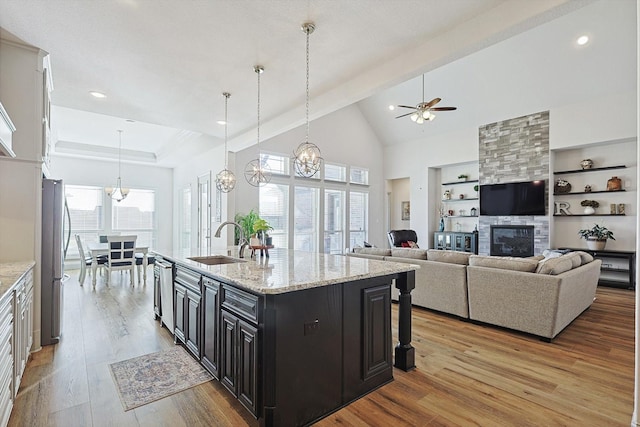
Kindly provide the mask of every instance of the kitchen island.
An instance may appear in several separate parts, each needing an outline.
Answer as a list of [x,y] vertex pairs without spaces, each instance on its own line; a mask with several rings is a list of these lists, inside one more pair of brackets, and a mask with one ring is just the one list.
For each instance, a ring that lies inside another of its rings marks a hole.
[[[415,265],[332,255],[275,249],[266,257],[238,259],[236,252],[224,251],[202,254],[168,251],[153,251],[159,260],[173,264],[173,334],[259,421],[260,425],[270,426],[310,424],[393,380],[393,366],[407,371],[414,367],[414,350],[411,344],[411,291],[414,287]],[[394,281],[400,292],[398,344],[392,361],[391,308],[391,286]]]

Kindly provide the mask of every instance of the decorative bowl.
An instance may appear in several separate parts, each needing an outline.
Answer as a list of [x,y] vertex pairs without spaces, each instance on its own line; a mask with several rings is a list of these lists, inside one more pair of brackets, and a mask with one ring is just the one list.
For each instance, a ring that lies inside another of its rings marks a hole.
[[582,169],[591,169],[593,166],[593,161],[590,159],[585,159],[580,162]]
[[558,194],[562,194],[569,193],[571,190],[571,185],[568,181],[564,180],[557,180],[555,184],[554,185],[554,193]]

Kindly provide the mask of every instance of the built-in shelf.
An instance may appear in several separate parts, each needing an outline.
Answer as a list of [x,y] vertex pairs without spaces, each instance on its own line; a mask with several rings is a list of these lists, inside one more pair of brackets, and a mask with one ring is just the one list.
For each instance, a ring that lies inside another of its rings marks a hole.
[[478,215],[448,215],[444,218],[478,218]]
[[480,200],[476,197],[474,198],[468,198],[458,199],[460,198],[454,199],[455,198],[449,199],[444,199],[441,201],[445,203],[452,202],[460,202],[469,201]]
[[462,181],[452,182],[443,183],[440,185],[453,185],[458,184],[473,183],[477,183],[480,181],[476,180],[464,180],[466,181]]
[[568,170],[564,171],[560,171],[554,172],[554,175],[568,174],[579,173],[589,172],[600,171],[626,168],[626,166],[624,165],[619,165],[615,166],[612,166],[595,168],[585,169]]
[[557,217],[576,217],[595,216],[625,216],[625,214],[572,214],[568,215],[560,214],[555,214],[552,216]]
[[623,192],[627,191],[624,188],[620,190],[609,191],[605,190],[599,191],[581,192],[577,192],[559,193],[555,193],[552,195],[556,196],[575,195],[593,194],[598,193],[612,193]]

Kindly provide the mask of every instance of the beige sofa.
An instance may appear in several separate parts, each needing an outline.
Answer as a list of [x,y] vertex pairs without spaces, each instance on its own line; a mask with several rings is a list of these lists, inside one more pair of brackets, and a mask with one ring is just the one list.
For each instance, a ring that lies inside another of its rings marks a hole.
[[[536,335],[551,340],[593,303],[600,273],[601,261],[584,252],[573,252],[554,258],[543,259],[543,257],[519,258],[474,255],[464,252],[399,248],[388,249],[372,248],[356,248],[349,256],[415,264],[421,266],[416,272],[416,285],[412,293],[412,304],[418,306],[451,314],[476,321],[500,326]],[[392,288],[392,297],[397,300],[397,289]]]
[[[346,255],[358,257],[414,264],[421,267],[416,270],[415,289],[411,292],[412,304],[418,306],[451,314],[464,318],[469,318],[467,290],[466,268],[470,254],[464,252],[400,248],[385,249],[377,248],[355,248],[353,252]],[[398,290],[393,286],[391,295],[394,300],[398,300]]]
[[472,256],[467,271],[469,319],[530,333],[551,340],[592,304],[594,300],[600,272],[601,260],[594,260],[590,255],[583,252],[574,252],[557,258],[548,259],[541,264],[535,259],[521,259],[519,268],[507,265],[515,260],[494,257]]

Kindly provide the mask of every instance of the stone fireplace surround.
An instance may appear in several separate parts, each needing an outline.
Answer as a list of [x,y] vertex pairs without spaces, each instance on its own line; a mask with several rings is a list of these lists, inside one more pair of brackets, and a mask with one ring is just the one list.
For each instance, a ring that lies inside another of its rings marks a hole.
[[[479,185],[521,181],[548,180],[550,175],[549,162],[550,157],[549,144],[549,111],[545,111],[486,125],[479,127]],[[489,255],[491,251],[491,225],[517,226],[522,225],[534,226],[534,254],[541,254],[543,250],[549,248],[550,238],[549,232],[550,222],[549,216],[480,216],[478,226],[479,249],[478,254]],[[546,200],[548,213],[548,193]]]

